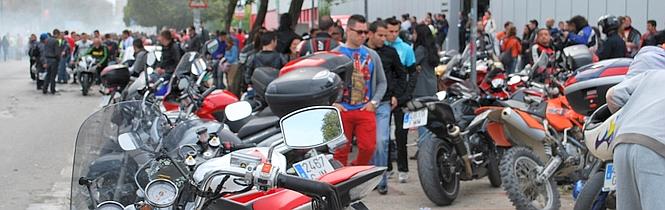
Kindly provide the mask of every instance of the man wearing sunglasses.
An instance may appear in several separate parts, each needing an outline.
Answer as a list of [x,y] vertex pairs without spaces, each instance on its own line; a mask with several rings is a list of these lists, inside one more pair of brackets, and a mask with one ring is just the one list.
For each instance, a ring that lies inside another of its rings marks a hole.
[[340,52],[353,60],[353,72],[347,72],[345,79],[345,84],[343,95],[339,101],[332,105],[340,109],[346,138],[349,140],[347,144],[335,152],[335,159],[341,162],[345,165],[348,165],[348,157],[352,140],[355,135],[359,151],[356,160],[352,161],[350,165],[368,165],[374,154],[376,143],[376,120],[375,111],[376,107],[382,99],[387,87],[386,79],[379,55],[373,50],[363,45],[369,33],[366,18],[360,15],[352,15],[347,22],[347,39],[345,43],[337,47],[332,51]]

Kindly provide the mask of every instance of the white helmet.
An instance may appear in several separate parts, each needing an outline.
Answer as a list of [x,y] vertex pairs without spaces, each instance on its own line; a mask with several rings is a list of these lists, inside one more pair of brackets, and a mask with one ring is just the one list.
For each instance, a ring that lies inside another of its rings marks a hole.
[[584,138],[587,148],[594,156],[603,161],[612,160],[613,158],[613,149],[618,127],[616,121],[620,111],[613,114],[610,112],[606,105],[603,105],[594,112],[584,126]]

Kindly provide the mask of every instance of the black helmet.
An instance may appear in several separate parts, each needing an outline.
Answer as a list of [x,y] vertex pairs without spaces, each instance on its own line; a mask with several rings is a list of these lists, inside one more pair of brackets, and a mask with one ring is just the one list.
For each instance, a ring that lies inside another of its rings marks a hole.
[[621,23],[617,17],[612,15],[606,15],[599,18],[598,23],[599,28],[601,28],[602,32],[606,34],[612,31],[616,31],[618,30]]

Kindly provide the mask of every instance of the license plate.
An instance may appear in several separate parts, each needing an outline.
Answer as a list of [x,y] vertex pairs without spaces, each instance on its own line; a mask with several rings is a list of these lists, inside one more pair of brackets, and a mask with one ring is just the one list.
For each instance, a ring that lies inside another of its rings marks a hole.
[[614,191],[616,188],[616,176],[614,172],[613,164],[612,163],[608,163],[606,166],[605,174],[604,179],[604,184],[602,190],[604,192]]
[[413,112],[405,112],[404,116],[403,125],[403,129],[407,129],[419,127],[427,124],[427,116],[428,112],[427,109],[423,109]]
[[317,179],[322,176],[335,170],[324,154],[321,154],[299,162],[294,164],[293,166],[296,172],[300,177],[313,180],[317,180]]

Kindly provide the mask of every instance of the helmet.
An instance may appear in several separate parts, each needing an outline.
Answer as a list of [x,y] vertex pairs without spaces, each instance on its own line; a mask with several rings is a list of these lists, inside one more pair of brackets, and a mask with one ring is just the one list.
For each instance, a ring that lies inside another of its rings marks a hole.
[[617,17],[612,15],[606,15],[601,17],[600,17],[598,21],[598,26],[601,28],[602,32],[606,34],[612,31],[616,31],[618,30],[621,23]]
[[594,112],[584,126],[584,137],[587,148],[592,155],[603,161],[612,160],[613,158],[613,149],[618,128],[617,121],[618,116],[622,110],[619,110],[619,112],[612,114],[607,107],[607,105],[603,105]]

